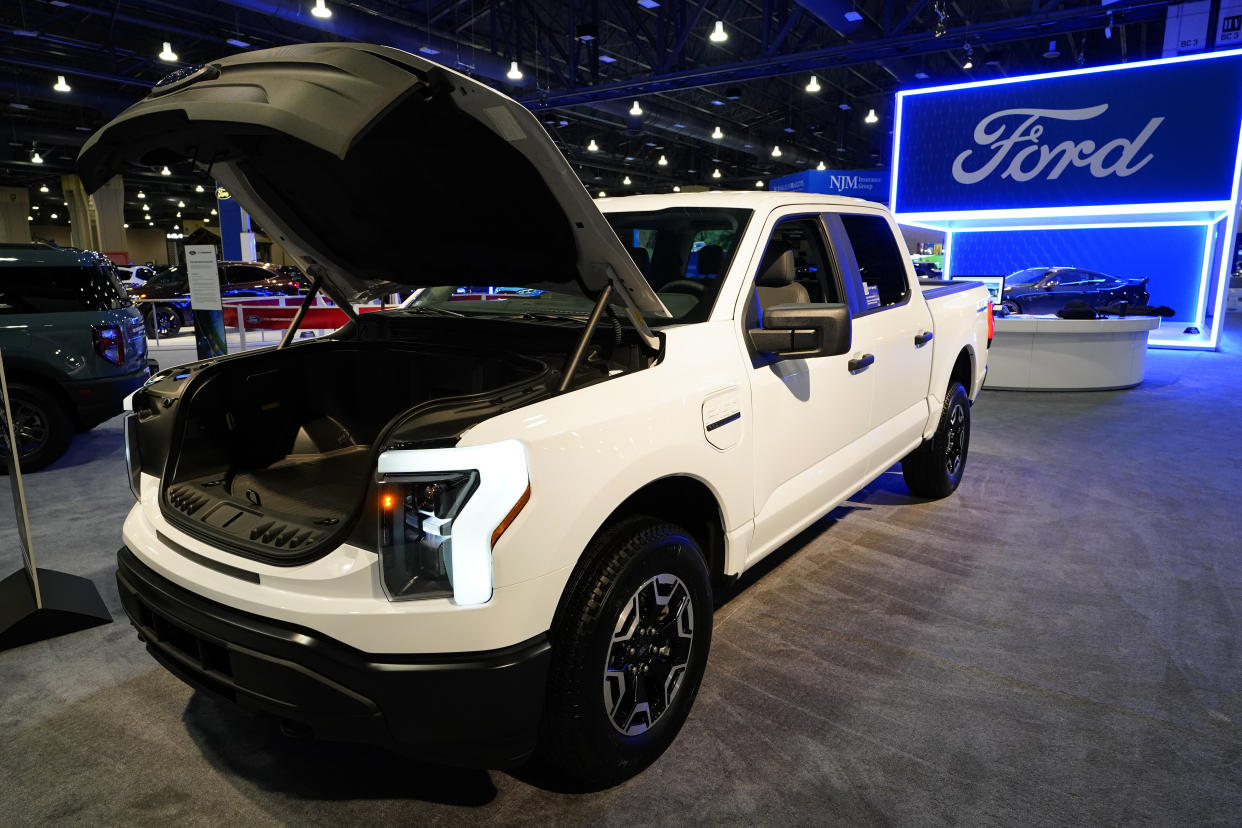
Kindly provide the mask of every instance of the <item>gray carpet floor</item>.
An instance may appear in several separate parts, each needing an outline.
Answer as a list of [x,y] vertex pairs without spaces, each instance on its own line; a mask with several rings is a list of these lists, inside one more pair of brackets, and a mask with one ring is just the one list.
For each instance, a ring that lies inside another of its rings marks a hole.
[[[1242,326],[1234,313],[1223,353],[1150,352],[1145,383],[1130,391],[1083,393],[984,392],[976,406],[968,472],[957,495],[937,503],[914,500],[894,469],[798,537],[734,590],[716,613],[713,650],[698,703],[673,749],[643,775],[612,790],[586,794],[565,790],[535,768],[508,773],[443,769],[406,761],[376,749],[290,741],[266,724],[192,691],[153,663],[123,617],[112,576],[121,520],[129,506],[118,419],[77,438],[67,458],[28,479],[38,563],[94,579],[117,622],[0,654],[0,825],[154,825],[459,825],[1237,825],[1242,823],[1242,352]],[[0,516],[0,575],[19,567],[11,516]]]

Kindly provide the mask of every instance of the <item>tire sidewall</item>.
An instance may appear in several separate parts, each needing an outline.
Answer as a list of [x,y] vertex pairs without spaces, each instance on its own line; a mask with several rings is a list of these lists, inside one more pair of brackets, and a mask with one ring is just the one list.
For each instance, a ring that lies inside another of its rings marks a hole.
[[[936,460],[944,471],[945,484],[949,491],[955,490],[960,483],[966,466],[969,452],[971,421],[969,400],[965,391],[960,383],[954,383],[949,391],[937,434],[936,447]],[[945,466],[949,447],[949,429],[954,410],[959,407],[962,409],[964,420],[961,458],[955,474],[949,474]]]
[[[72,423],[61,405],[47,393],[39,388],[14,382],[9,387],[10,404],[12,408],[16,408],[17,401],[21,401],[36,408],[44,420],[48,431],[48,437],[42,446],[35,451],[20,457],[21,468],[22,472],[32,472],[43,468],[61,457],[67,448],[73,433]],[[5,468],[4,473],[7,474],[7,460],[0,463]]]
[[[707,570],[697,544],[685,532],[671,525],[647,523],[645,543],[636,547],[603,596],[600,610],[584,632],[585,645],[577,662],[560,665],[572,674],[571,716],[582,765],[570,771],[595,784],[610,785],[629,778],[656,760],[676,737],[693,706],[706,665],[712,631],[713,605]],[[604,698],[604,672],[616,622],[636,591],[651,578],[661,574],[672,574],[681,580],[690,595],[694,626],[694,639],[685,675],[672,703],[645,732],[631,737],[619,732],[608,719]],[[553,715],[571,711],[550,711]],[[628,536],[616,539],[623,544]]]

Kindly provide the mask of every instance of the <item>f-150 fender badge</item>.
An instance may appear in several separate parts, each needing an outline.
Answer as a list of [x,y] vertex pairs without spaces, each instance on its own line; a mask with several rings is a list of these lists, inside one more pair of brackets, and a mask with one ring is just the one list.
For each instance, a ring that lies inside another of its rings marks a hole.
[[704,431],[707,441],[717,449],[726,450],[736,445],[742,433],[740,399],[736,385],[712,393],[704,401],[702,407],[702,415]]

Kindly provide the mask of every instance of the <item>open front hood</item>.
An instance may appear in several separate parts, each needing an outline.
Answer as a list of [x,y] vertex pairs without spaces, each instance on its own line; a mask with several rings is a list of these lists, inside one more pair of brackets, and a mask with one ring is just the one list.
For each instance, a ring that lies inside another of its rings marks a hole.
[[613,301],[643,313],[669,315],[538,120],[517,102],[465,76],[406,52],[383,46],[333,43],[296,45],[241,54],[166,77],[144,98],[90,137],[79,154],[78,169],[87,190],[92,193],[129,163],[157,166],[189,159],[209,170],[257,221],[338,298],[361,300],[404,286],[492,284],[575,292],[594,298],[609,282],[614,285]]

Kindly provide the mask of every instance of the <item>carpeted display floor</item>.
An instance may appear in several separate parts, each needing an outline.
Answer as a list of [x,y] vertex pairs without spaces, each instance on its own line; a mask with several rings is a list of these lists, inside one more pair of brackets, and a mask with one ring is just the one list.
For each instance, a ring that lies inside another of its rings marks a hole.
[[[65,460],[27,479],[39,565],[92,577],[117,620],[110,625],[0,654],[0,825],[305,825],[919,825],[1237,825],[1242,811],[1242,326],[1234,313],[1223,353],[1150,352],[1146,382],[1131,391],[1082,393],[984,392],[976,406],[968,469],[958,494],[939,503],[915,501],[894,469],[789,544],[728,596],[716,613],[713,650],[698,703],[674,748],[642,776],[600,794],[566,791],[534,767],[512,773],[452,770],[412,763],[379,750],[300,742],[182,685],[147,656],[122,614],[112,575],[121,522],[132,500],[125,479],[119,419],[78,438]],[[11,515],[0,516],[0,576],[19,567]]]

